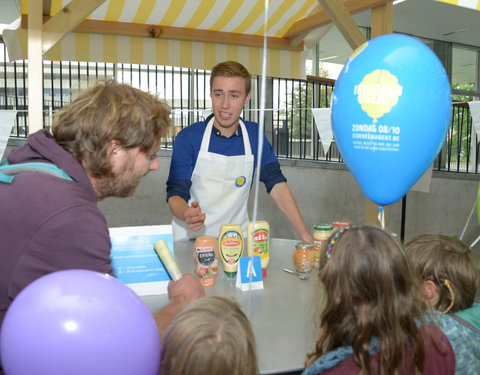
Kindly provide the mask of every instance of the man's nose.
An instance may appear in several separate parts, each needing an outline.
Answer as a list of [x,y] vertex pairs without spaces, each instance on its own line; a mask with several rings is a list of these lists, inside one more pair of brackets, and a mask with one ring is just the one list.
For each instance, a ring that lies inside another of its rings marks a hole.
[[221,102],[222,108],[228,108],[229,106],[229,100],[228,96],[224,96],[222,100],[222,104]]
[[159,164],[158,157],[156,157],[152,159],[150,163],[150,171],[155,171],[159,169]]

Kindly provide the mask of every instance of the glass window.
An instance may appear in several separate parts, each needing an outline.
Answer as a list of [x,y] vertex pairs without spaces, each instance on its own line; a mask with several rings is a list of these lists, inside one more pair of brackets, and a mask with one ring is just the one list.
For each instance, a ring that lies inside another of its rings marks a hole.
[[478,71],[477,60],[478,51],[461,47],[454,46],[452,49],[452,85],[462,85],[462,90],[477,91],[478,87],[477,76],[476,72]]

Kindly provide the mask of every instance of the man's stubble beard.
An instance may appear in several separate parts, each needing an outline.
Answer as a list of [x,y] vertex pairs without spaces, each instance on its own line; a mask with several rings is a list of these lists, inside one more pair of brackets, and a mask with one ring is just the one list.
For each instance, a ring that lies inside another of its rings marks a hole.
[[110,175],[112,176],[104,177],[98,187],[100,189],[102,197],[115,197],[124,198],[132,196],[135,192],[141,180],[141,177],[137,177],[131,180],[126,183],[118,176]]

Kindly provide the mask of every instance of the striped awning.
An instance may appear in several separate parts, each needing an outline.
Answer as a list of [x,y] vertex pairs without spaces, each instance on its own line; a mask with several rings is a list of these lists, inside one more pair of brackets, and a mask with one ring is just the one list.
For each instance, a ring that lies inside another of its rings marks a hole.
[[[306,31],[299,42],[290,31],[293,26],[316,10],[318,0],[277,0],[269,2],[268,20],[265,26],[265,0],[106,0],[72,31],[44,54],[44,59],[56,61],[83,61],[159,65],[210,70],[216,63],[227,60],[236,60],[245,65],[253,75],[262,73],[264,35],[267,43],[267,75],[276,77],[305,78],[305,59],[307,51],[303,41]],[[12,31],[4,30],[4,36],[10,60],[27,59],[27,48],[28,0],[21,0],[22,19],[19,27]],[[63,10],[72,0],[44,0],[50,10],[44,8],[44,22]]]

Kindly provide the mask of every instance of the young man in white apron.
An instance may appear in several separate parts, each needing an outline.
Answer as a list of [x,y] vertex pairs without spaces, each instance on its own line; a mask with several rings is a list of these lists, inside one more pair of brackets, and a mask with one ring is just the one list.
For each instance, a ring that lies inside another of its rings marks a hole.
[[[192,239],[202,235],[218,236],[221,225],[225,223],[235,223],[240,224],[245,235],[248,221],[247,203],[256,163],[258,140],[258,124],[251,122],[243,122],[240,118],[243,107],[250,99],[251,76],[245,68],[237,62],[228,61],[219,64],[212,69],[210,81],[213,115],[184,129],[177,135],[173,151],[169,177],[167,183],[167,200],[174,217],[172,222],[175,241]],[[304,223],[293,196],[280,169],[278,161],[268,140],[264,136],[260,180],[265,183],[267,191],[290,222],[302,240],[312,243],[313,239]]]

